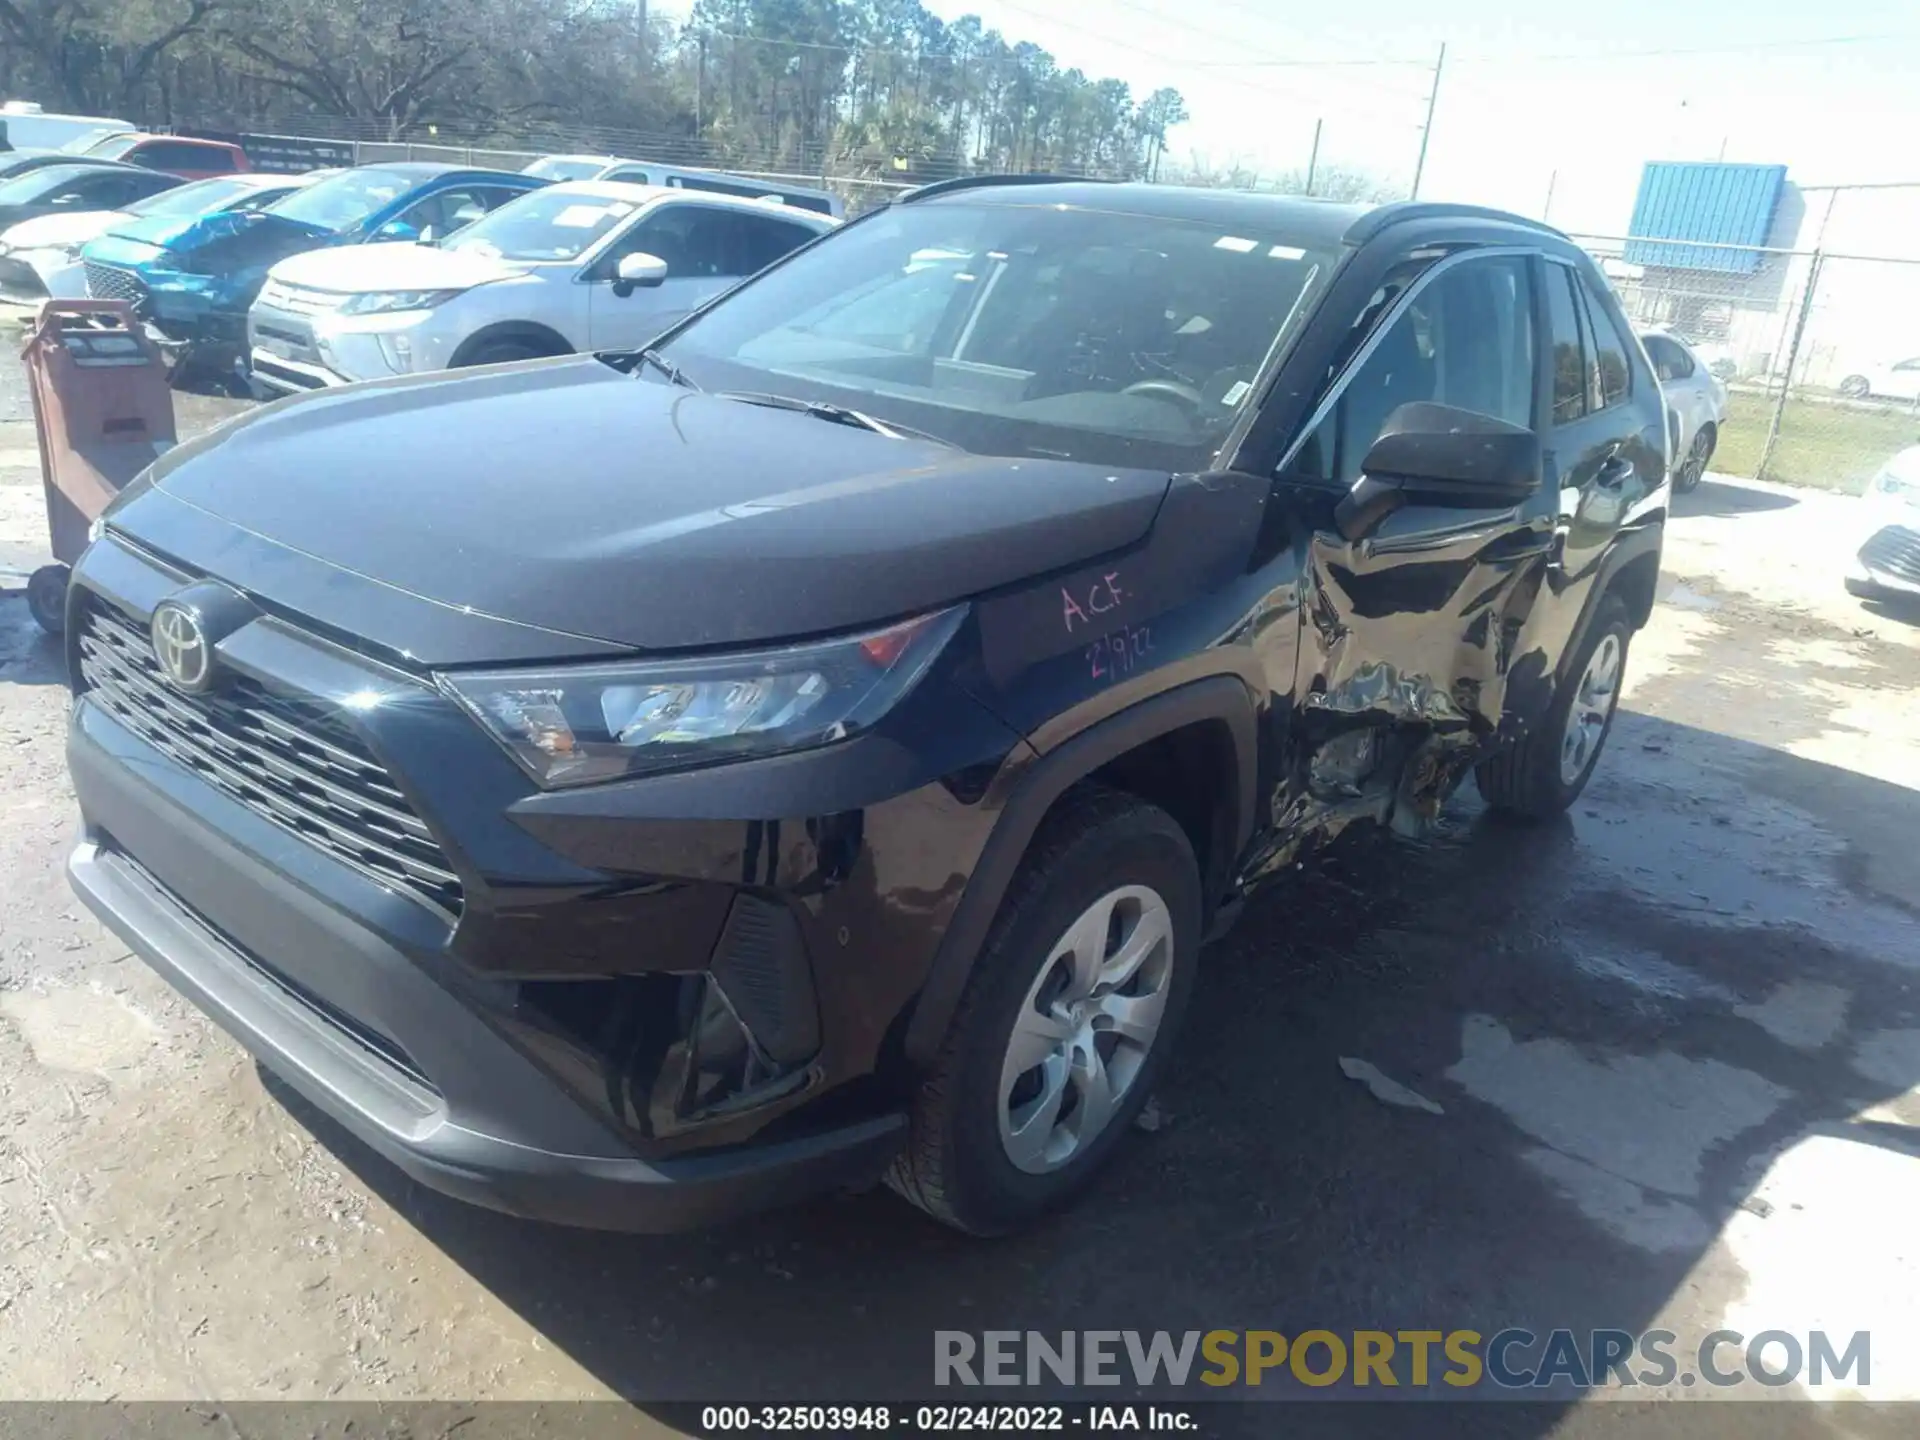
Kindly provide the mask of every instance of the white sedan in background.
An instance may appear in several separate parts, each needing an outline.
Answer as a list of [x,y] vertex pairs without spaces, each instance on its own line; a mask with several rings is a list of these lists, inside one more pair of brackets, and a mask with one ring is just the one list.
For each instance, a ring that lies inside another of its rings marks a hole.
[[1708,466],[1726,418],[1728,395],[1726,385],[1718,379],[1685,341],[1664,331],[1645,331],[1639,336],[1659,381],[1666,405],[1678,421],[1673,452],[1673,486],[1675,493],[1684,493],[1697,487]]
[[33,306],[48,298],[85,298],[88,294],[80,251],[84,245],[127,217],[191,220],[228,211],[261,210],[296,189],[334,171],[318,171],[301,174],[248,173],[210,178],[184,184],[127,205],[124,209],[51,214],[20,222],[0,233],[0,302]]
[[760,200],[599,181],[559,183],[525,195],[439,242],[348,247],[299,254],[274,266],[249,318],[252,381],[255,391],[268,397],[367,379],[591,350],[638,348],[715,295],[835,226],[830,217]]
[[1849,398],[1888,398],[1920,402],[1920,355],[1869,367],[1865,370],[1847,375],[1840,382],[1838,387],[1840,394]]
[[1875,477],[1861,501],[1863,513],[1863,543],[1850,564],[1844,583],[1849,592],[1864,598],[1888,599],[1895,596],[1920,601],[1920,444],[1897,453]]

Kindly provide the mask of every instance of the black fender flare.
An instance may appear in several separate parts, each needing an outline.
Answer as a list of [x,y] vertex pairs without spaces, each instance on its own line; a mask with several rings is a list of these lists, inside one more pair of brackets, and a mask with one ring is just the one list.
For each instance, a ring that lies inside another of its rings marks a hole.
[[1196,723],[1222,722],[1231,736],[1235,771],[1231,788],[1233,853],[1222,872],[1228,874],[1250,839],[1254,825],[1259,765],[1259,721],[1246,683],[1235,675],[1214,675],[1148,698],[1083,730],[1031,761],[1014,781],[935,954],[904,1036],[908,1062],[921,1067],[935,1059],[1003,898],[1042,821],[1062,793],[1109,762],[1153,740]]
[[[1664,522],[1644,525],[1622,532],[1603,555],[1593,584],[1555,668],[1556,676],[1562,678],[1572,656],[1578,654],[1595,615],[1608,596],[1614,594],[1620,576],[1632,565],[1650,556],[1655,570],[1654,582],[1657,586],[1659,558],[1663,549]],[[1633,617],[1635,630],[1644,625],[1647,615],[1637,614]]]
[[548,326],[532,321],[507,320],[490,324],[463,340],[448,362],[448,368],[458,368],[472,363],[472,357],[489,344],[504,341],[517,341],[544,347],[548,355],[563,355],[575,353],[575,347],[562,335]]

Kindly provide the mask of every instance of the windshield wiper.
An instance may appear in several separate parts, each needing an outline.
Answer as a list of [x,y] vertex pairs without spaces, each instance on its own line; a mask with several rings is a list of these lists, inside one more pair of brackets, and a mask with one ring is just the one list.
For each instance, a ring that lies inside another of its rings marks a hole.
[[858,410],[828,402],[806,400],[777,394],[754,392],[719,392],[719,398],[806,414],[818,419],[868,431],[893,439],[918,439],[952,448],[960,448],[929,432],[881,420]]
[[656,349],[649,347],[638,351],[638,359],[660,371],[672,384],[698,391],[700,387],[687,377],[681,367],[666,358]]

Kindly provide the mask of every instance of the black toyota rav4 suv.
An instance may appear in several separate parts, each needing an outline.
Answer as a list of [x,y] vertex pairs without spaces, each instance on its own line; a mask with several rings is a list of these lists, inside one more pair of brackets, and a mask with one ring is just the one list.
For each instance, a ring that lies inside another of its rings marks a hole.
[[1470,771],[1493,808],[1535,818],[1561,812],[1587,783],[1610,726],[1629,640],[1652,606],[1667,499],[1668,434],[1656,378],[1593,262],[1555,231],[1499,213],[1423,204],[1372,208],[1132,184],[961,182],[917,192],[792,255],[666,333],[651,350],[384,381],[274,404],[166,455],[111,511],[70,588],[71,772],[85,821],[71,882],[123,939],[314,1104],[425,1184],[514,1213],[597,1227],[671,1229],[882,1177],[936,1217],[978,1234],[1010,1230],[1070,1196],[1124,1138],[1168,1057],[1203,948],[1250,891],[1356,820],[1417,832]]

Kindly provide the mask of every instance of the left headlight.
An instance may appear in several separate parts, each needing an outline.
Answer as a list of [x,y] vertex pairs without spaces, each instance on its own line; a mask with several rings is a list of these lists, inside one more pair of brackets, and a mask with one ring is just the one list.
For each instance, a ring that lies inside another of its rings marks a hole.
[[559,788],[802,749],[846,739],[870,727],[910,691],[959,627],[964,607],[922,616],[881,630],[819,643],[696,659],[563,667],[545,671],[518,670],[443,674],[440,681],[543,788]]
[[463,292],[457,289],[439,289],[365,293],[352,296],[340,308],[341,314],[375,314],[432,309]]

